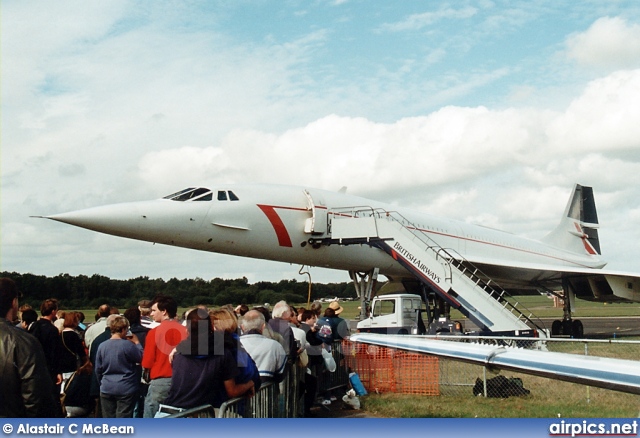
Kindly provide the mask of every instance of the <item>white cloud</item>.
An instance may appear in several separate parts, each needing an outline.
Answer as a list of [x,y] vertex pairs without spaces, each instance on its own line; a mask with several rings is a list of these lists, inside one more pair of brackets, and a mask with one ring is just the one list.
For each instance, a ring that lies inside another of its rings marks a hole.
[[458,20],[467,19],[474,16],[479,11],[475,8],[470,6],[458,9],[449,7],[445,7],[433,12],[428,12],[410,15],[401,21],[393,23],[386,23],[381,26],[381,30],[392,32],[415,31],[431,25],[442,20]]
[[591,82],[586,88],[582,95],[575,99],[563,114],[558,117],[549,127],[548,134],[553,140],[554,149],[566,151],[629,151],[636,154],[640,140],[640,107],[638,103],[640,98],[640,70],[616,72],[606,77]]
[[353,192],[366,192],[443,184],[488,174],[509,164],[534,163],[544,159],[542,149],[533,143],[538,140],[547,115],[524,110],[492,111],[482,107],[476,108],[446,107],[428,116],[402,119],[392,124],[378,123],[359,118],[328,116],[300,128],[291,129],[279,135],[254,131],[237,130],[225,137],[220,148],[185,148],[149,153],[141,162],[144,181],[155,186],[163,184],[169,179],[208,179],[238,181],[248,177],[253,181],[285,183],[304,183],[331,189],[347,184]]
[[2,2],[2,26],[4,35],[11,35],[9,45],[3,37],[2,51],[4,60],[10,59],[11,63],[3,62],[2,70],[3,80],[3,99],[23,98],[34,91],[34,87],[47,87],[49,63],[55,62],[60,53],[70,54],[78,50],[78,45],[99,39],[104,36],[123,15],[127,7],[127,1],[117,0],[106,2],[77,0],[60,2],[45,7],[39,2]]
[[[248,178],[252,181],[280,183],[303,183],[330,189],[347,184],[352,192],[368,193],[442,185],[491,176],[506,169],[518,169],[538,184],[543,184],[548,177],[557,184],[570,184],[573,178],[593,173],[593,151],[615,151],[623,156],[627,154],[638,155],[637,144],[640,133],[640,105],[640,70],[619,72],[593,82],[562,112],[531,109],[492,110],[485,108],[445,107],[426,116],[401,119],[393,123],[378,123],[362,118],[327,116],[301,127],[287,130],[280,134],[238,129],[225,136],[219,146],[202,148],[195,147],[171,149],[147,154],[140,162],[143,182],[156,186],[180,180],[207,180],[239,182]],[[610,167],[626,166],[623,161],[607,159]]]
[[604,17],[597,20],[584,32],[575,34],[569,37],[566,42],[566,53],[569,58],[580,64],[591,67],[606,68],[610,70],[624,68],[637,68],[640,64],[640,25],[633,23],[629,23],[621,17]]
[[183,147],[181,148],[150,152],[141,159],[138,166],[141,183],[151,185],[157,189],[166,191],[167,196],[172,190],[176,191],[189,185],[200,184],[207,180],[211,174],[220,176],[230,164],[228,158],[221,149],[213,147],[205,148]]

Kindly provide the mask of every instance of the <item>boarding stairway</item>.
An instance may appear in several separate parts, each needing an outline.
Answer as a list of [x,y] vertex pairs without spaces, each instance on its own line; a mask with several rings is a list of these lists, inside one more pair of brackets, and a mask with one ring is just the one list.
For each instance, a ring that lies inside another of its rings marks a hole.
[[328,211],[329,223],[326,242],[343,245],[358,244],[366,244],[383,250],[452,306],[476,323],[481,331],[497,334],[513,334],[518,335],[522,332],[531,333],[533,328],[538,330],[540,336],[545,336],[542,322],[534,323],[535,316],[518,304],[508,293],[461,256],[453,251],[442,247],[397,212],[368,208],[347,208]]

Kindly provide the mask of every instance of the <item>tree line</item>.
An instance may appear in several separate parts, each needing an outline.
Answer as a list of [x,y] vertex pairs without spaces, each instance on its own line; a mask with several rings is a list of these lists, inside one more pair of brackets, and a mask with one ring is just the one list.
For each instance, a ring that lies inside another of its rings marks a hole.
[[[167,281],[143,276],[126,280],[119,280],[96,274],[91,276],[62,274],[52,277],[27,273],[0,272],[0,277],[9,277],[16,282],[22,294],[21,304],[27,303],[38,309],[42,301],[49,298],[57,298],[61,309],[85,309],[96,308],[105,303],[123,309],[137,305],[140,300],[153,298],[156,294],[165,294],[173,297],[181,307],[188,307],[200,304],[210,305],[275,303],[282,300],[292,303],[306,303],[309,290],[309,282],[299,282],[294,279],[275,282],[267,282],[263,281],[250,284],[247,278],[229,279],[214,278],[208,281],[201,278],[189,279],[172,278]],[[326,297],[352,298],[357,296],[352,282],[324,284],[313,282],[311,290],[311,301]]]

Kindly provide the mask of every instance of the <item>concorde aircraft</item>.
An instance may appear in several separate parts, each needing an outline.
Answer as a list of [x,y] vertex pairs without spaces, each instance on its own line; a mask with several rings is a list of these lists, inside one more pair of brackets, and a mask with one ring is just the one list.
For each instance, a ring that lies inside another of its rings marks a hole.
[[[604,301],[640,301],[640,279],[638,275],[605,270],[598,237],[598,221],[593,193],[590,187],[575,185],[559,225],[540,241],[533,240],[497,230],[431,215],[347,194],[345,190],[334,192],[304,187],[278,185],[244,184],[188,188],[156,200],[117,204],[46,216],[50,219],[108,234],[151,242],[239,256],[350,271],[354,280],[371,284],[371,278],[379,273],[391,280],[408,284],[416,280],[428,292],[469,317],[483,330],[496,333],[523,330],[533,325],[529,317],[512,306],[512,300],[505,298],[508,291],[532,289],[561,296],[564,300],[564,317],[553,324],[552,334],[582,335],[583,325],[570,317],[574,298]],[[503,307],[515,317],[502,315]]]

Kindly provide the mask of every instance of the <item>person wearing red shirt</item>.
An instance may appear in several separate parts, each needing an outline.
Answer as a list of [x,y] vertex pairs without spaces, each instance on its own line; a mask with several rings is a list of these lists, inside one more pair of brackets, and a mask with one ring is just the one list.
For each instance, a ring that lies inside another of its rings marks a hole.
[[150,381],[148,392],[145,398],[144,418],[153,418],[158,410],[160,404],[167,397],[171,383],[172,371],[169,355],[178,344],[187,338],[187,329],[175,319],[178,307],[176,301],[171,297],[160,295],[152,300],[151,313],[152,319],[160,325],[149,331],[146,337],[144,352],[142,360],[142,366]]

